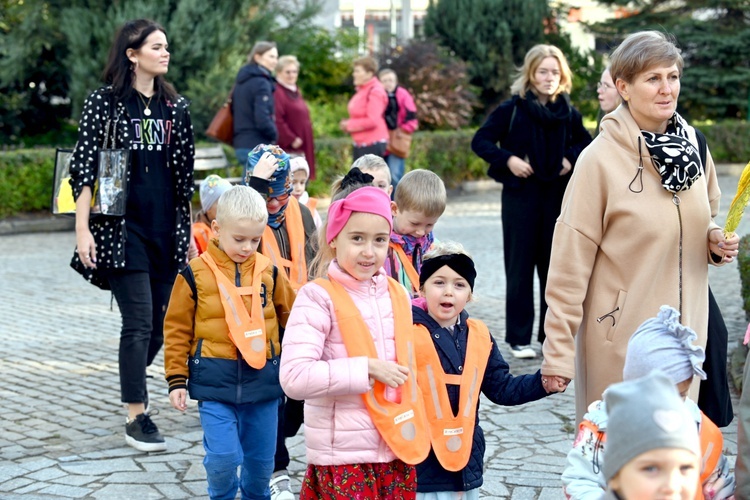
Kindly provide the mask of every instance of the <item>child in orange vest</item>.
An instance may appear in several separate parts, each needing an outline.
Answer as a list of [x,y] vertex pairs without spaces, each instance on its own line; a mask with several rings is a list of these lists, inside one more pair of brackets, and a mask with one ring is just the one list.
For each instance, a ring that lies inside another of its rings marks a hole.
[[199,190],[201,207],[203,209],[197,213],[192,228],[192,233],[199,255],[204,252],[207,248],[211,239],[216,236],[211,228],[211,223],[216,217],[216,213],[218,201],[221,195],[232,187],[231,183],[217,175],[213,174],[207,177],[201,182]]
[[409,172],[399,181],[392,204],[393,227],[388,255],[385,264],[386,273],[404,285],[414,297],[418,296],[419,278],[423,254],[429,250],[434,240],[432,229],[444,211],[447,203],[446,190],[442,180],[432,171],[417,169]]
[[[290,174],[290,156],[277,146],[260,144],[248,154],[248,165],[252,170],[248,172],[247,183],[265,198],[268,214],[268,223],[263,235],[259,251],[286,273],[293,288],[298,291],[308,280],[310,266],[315,255],[314,235],[316,231],[314,219],[309,209],[292,195],[292,178]],[[291,459],[284,438],[296,435],[303,421],[303,411],[302,402],[289,399],[282,402],[279,408],[279,424],[277,450],[271,488],[274,497],[288,498],[292,495],[290,478],[287,469]]]
[[[672,307],[662,306],[657,316],[644,322],[629,339],[622,380],[634,380],[642,377],[657,369],[665,373],[677,387],[701,435],[704,470],[700,471],[702,487],[698,489],[700,499],[724,499],[733,497],[735,484],[726,458],[723,454],[723,437],[716,425],[707,418],[687,395],[694,376],[705,379],[706,373],[700,368],[706,356],[702,347],[691,344],[697,339],[697,334],[691,329],[679,323],[680,313]],[[568,453],[567,464],[562,476],[565,492],[568,498],[579,500],[601,498],[607,487],[604,461],[608,423],[606,405],[601,401],[595,401],[589,407],[580,425],[572,450]]]
[[385,275],[382,266],[386,256],[391,228],[390,198],[382,191],[368,184],[357,170],[348,174],[329,208],[326,225],[321,230],[320,252],[315,270],[321,278],[307,284],[299,291],[285,334],[280,376],[283,389],[291,397],[305,400],[305,440],[308,466],[299,499],[414,499],[416,489],[416,475],[413,465],[427,457],[429,445],[423,401],[415,376],[414,342],[408,296],[403,287]]
[[322,220],[317,210],[317,205],[318,199],[310,197],[306,190],[307,182],[309,178],[310,172],[309,166],[305,158],[301,156],[297,156],[290,159],[290,167],[292,178],[292,195],[295,196],[300,203],[308,207],[313,217],[315,224],[318,229],[322,224]]
[[457,499],[474,500],[479,498],[479,488],[483,483],[484,434],[478,422],[479,392],[495,403],[503,405],[519,405],[543,398],[553,391],[564,390],[565,385],[557,386],[557,379],[544,377],[538,372],[532,375],[513,376],[488,329],[481,321],[469,317],[464,305],[471,301],[476,275],[473,260],[458,242],[439,242],[425,255],[419,278],[420,298],[412,300],[412,310],[415,326],[419,385],[422,389],[431,435],[432,449],[427,459],[417,466],[417,499]]
[[[187,391],[193,399],[199,401],[198,409],[204,434],[205,466],[210,498],[234,498],[239,487],[243,498],[270,498],[269,482],[273,471],[279,401],[283,394],[277,377],[280,351],[280,330],[285,325],[296,294],[285,277],[266,257],[255,252],[268,219],[264,201],[258,193],[245,186],[234,186],[220,197],[212,227],[217,236],[201,256],[193,259],[176,278],[166,314],[164,328],[165,341],[164,364],[171,405],[182,413],[187,410]],[[242,470],[238,479],[238,465]]]

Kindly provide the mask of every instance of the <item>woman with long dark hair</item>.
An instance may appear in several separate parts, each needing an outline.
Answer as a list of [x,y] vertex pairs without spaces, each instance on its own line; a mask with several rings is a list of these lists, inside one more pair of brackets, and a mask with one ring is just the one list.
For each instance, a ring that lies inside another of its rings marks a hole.
[[[85,102],[79,126],[79,140],[71,162],[71,182],[76,200],[76,250],[71,266],[100,288],[111,289],[122,316],[119,356],[121,400],[127,406],[126,443],[141,451],[166,450],[166,444],[149,415],[145,368],[152,363],[163,343],[163,320],[175,276],[186,264],[190,244],[190,202],[193,192],[193,170],[194,148],[192,127],[187,103],[164,78],[168,70],[170,56],[164,28],[150,20],[140,19],[125,23],[116,33],[103,76],[106,85],[93,92]],[[105,143],[106,135],[107,147],[130,149],[125,216],[91,216],[90,208],[98,166],[98,153]]]
[[555,222],[560,212],[563,194],[579,154],[592,140],[583,125],[582,116],[571,104],[569,96],[572,86],[572,76],[564,54],[553,45],[536,45],[527,52],[523,66],[511,88],[512,98],[499,106],[476,133],[472,142],[474,152],[489,163],[488,175],[504,185],[502,195],[502,217],[506,287],[506,340],[515,358],[533,358],[537,353],[531,346],[534,317],[534,271],[538,274],[540,292],[538,337],[539,343],[544,341],[544,319],[547,306],[544,298]]

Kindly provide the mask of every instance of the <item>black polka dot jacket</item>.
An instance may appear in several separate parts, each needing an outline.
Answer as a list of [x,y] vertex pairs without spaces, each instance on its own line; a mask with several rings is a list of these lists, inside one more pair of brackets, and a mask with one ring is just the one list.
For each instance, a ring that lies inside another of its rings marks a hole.
[[[116,120],[116,148],[131,149],[133,137],[130,118],[123,102],[115,100],[111,85],[94,91],[85,101],[79,126],[78,143],[70,164],[71,181],[74,197],[78,198],[85,185],[93,189],[98,166],[98,152],[103,143],[108,118],[113,115]],[[194,146],[193,130],[188,109],[189,101],[179,95],[175,102],[167,104],[172,113],[173,127],[172,145],[170,151],[170,166],[175,184],[176,224],[174,258],[180,271],[187,263],[187,255],[190,239],[190,205],[194,188],[193,182]],[[93,284],[103,289],[109,289],[108,281],[99,274],[99,270],[125,268],[126,256],[124,251],[126,234],[124,217],[100,216],[91,216],[89,225],[97,246],[97,270],[86,269],[75,253],[70,265]]]

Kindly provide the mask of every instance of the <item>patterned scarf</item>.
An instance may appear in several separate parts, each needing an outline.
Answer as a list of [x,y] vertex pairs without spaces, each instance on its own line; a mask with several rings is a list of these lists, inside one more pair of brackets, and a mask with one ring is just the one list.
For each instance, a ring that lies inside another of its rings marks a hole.
[[662,179],[662,185],[668,192],[675,193],[690,189],[694,182],[698,180],[703,173],[704,169],[697,146],[690,141],[688,134],[689,126],[677,112],[668,121],[666,133],[662,134],[641,131],[652,160]]
[[432,245],[434,238],[432,231],[425,236],[418,238],[408,235],[401,235],[391,231],[391,241],[401,246],[408,257],[412,258],[412,263],[418,274],[420,272],[422,264],[422,256]]

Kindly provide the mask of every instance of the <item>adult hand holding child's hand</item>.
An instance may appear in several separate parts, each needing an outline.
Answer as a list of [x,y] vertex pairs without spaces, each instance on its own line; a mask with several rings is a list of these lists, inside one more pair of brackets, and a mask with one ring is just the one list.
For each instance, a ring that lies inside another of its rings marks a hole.
[[394,362],[381,360],[376,358],[368,358],[368,373],[370,377],[385,384],[390,387],[395,388],[402,385],[406,380],[409,374],[409,369]]
[[552,376],[542,375],[542,384],[544,388],[548,394],[554,392],[564,392],[570,382],[570,379],[558,376]]

